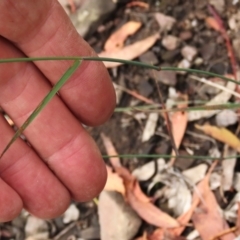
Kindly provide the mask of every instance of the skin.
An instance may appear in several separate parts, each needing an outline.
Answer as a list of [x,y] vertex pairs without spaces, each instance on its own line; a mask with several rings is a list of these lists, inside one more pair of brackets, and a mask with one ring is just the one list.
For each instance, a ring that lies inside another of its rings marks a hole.
[[[87,201],[98,195],[104,186],[106,179],[106,170],[99,151],[95,143],[82,126],[81,123],[94,126],[101,124],[107,120],[111,115],[115,106],[115,93],[106,69],[101,62],[84,62],[80,67],[62,88],[59,95],[55,97],[26,130],[24,133],[32,147],[19,138],[10,148],[0,161],[0,222],[8,221],[16,217],[20,212],[24,208],[37,217],[46,219],[57,217],[65,211],[72,199],[79,201]],[[86,42],[79,36],[63,10],[57,0],[41,0],[36,1],[26,0],[17,1],[13,0],[0,0],[0,58],[51,56],[96,56],[94,52]],[[67,61],[53,61],[49,62],[23,63],[0,64],[0,106],[14,121],[18,126],[22,124],[49,91],[52,84],[56,83],[72,63]],[[2,116],[0,116],[0,153],[13,135],[13,130],[8,125]]]

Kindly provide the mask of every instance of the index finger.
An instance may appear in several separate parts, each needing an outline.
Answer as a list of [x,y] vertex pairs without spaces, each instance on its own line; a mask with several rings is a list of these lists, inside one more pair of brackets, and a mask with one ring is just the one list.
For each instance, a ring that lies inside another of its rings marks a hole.
[[[0,3],[0,35],[15,43],[28,57],[51,56],[94,56],[95,54],[91,48],[79,35],[72,24],[57,0],[43,0],[39,1],[25,0],[20,1],[8,0],[2,0]],[[82,122],[89,125],[97,125],[102,123],[110,117],[115,106],[115,93],[110,78],[106,69],[101,62],[84,62],[80,68],[76,72],[75,77],[71,78],[60,91],[61,96],[67,105]],[[64,61],[51,61],[49,62],[34,62],[37,66],[54,85],[70,65],[72,62]]]

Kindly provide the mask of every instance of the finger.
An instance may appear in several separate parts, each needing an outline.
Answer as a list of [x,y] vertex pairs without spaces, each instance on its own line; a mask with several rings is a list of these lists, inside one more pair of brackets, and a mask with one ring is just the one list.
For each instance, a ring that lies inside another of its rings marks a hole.
[[[12,41],[29,56],[91,56],[95,55],[93,51],[89,46],[77,33],[58,1],[54,0],[33,1],[29,0],[16,1],[12,0],[2,0],[0,3],[0,35]],[[90,125],[95,125],[100,124],[107,120],[112,113],[115,106],[115,93],[110,79],[106,69],[101,62],[84,62],[75,75],[60,91],[62,97],[66,103],[76,115],[80,118],[83,123]],[[43,73],[52,83],[56,83],[62,74],[66,71],[70,64],[68,61],[53,61],[49,62],[37,62],[35,63]]]
[[20,212],[22,208],[22,201],[18,194],[1,179],[0,180],[0,193],[1,191],[0,198],[0,222],[5,222],[10,221],[16,217]]
[[[23,205],[28,211],[36,216],[43,218],[51,218],[61,215],[67,208],[70,201],[70,196],[67,190],[39,158],[22,140],[18,139],[14,144],[0,160],[0,175],[2,180],[0,181],[0,222],[1,218],[11,220],[19,213]],[[1,115],[0,120],[0,134],[1,138],[0,145],[0,151],[3,150],[13,133],[12,129],[8,125]],[[1,209],[6,209],[2,212]]]
[[[92,139],[64,104],[59,97],[55,96],[47,106],[29,126],[24,133],[31,144],[38,153],[46,162],[69,190],[75,199],[80,201],[84,201],[94,198],[102,189],[106,180],[106,171],[105,166],[97,147]],[[44,97],[51,89],[46,79],[32,63],[13,63],[9,64],[0,65],[0,104],[3,108],[20,127],[26,119]],[[13,56],[21,56],[20,53],[7,42],[0,38],[0,58],[10,58]]]

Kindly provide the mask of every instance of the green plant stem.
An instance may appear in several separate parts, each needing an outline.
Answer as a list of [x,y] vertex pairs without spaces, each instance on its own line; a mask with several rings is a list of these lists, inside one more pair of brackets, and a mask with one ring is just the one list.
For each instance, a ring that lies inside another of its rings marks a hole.
[[81,63],[81,61],[77,60],[75,60],[73,64],[63,75],[58,82],[54,85],[52,89],[41,102],[27,119],[23,124],[16,132],[12,138],[4,149],[0,155],[0,160],[4,154],[15,141],[23,132],[36,117],[49,102],[61,88],[64,84],[72,75],[80,65]]
[[71,56],[73,57],[41,57],[23,58],[14,58],[4,59],[0,59],[0,63],[4,63],[21,62],[25,62],[44,61],[54,61],[58,60],[59,61],[64,60],[68,60],[91,61],[99,61],[104,62],[102,61],[111,62],[116,62],[126,64],[135,65],[141,67],[157,70],[159,70],[161,69],[157,66],[136,61],[130,61],[122,59],[109,58],[99,57],[77,57]]
[[23,62],[44,61],[61,60],[73,60],[96,61],[118,62],[120,63],[134,65],[141,67],[157,70],[166,71],[181,71],[200,74],[207,75],[220,78],[226,81],[230,81],[240,85],[240,82],[234,80],[230,78],[225,77],[221,75],[201,70],[187,68],[167,67],[160,67],[149,64],[144,63],[135,61],[130,61],[122,59],[109,58],[97,57],[91,57],[85,56],[81,57],[73,56],[68,56],[66,57],[42,57],[22,58],[18,58],[0,59],[0,64],[2,63]]
[[[172,157],[176,157],[176,156],[165,154],[122,154],[118,155],[102,155],[102,156],[104,159],[117,157],[120,158],[162,158],[171,159]],[[236,155],[232,156],[218,158],[216,157],[196,155],[180,155],[179,157],[187,159],[192,159],[209,160],[219,160],[219,159],[223,160],[236,158],[240,158],[240,155]]]
[[168,112],[187,111],[204,111],[209,110],[207,111],[216,110],[231,109],[235,109],[240,108],[240,103],[231,103],[227,104],[209,105],[205,105],[193,107],[180,108],[164,109],[159,109],[158,106],[150,105],[149,107],[147,106],[132,107],[120,108],[115,108],[114,112],[127,112],[132,111],[153,112],[157,112],[161,113]]

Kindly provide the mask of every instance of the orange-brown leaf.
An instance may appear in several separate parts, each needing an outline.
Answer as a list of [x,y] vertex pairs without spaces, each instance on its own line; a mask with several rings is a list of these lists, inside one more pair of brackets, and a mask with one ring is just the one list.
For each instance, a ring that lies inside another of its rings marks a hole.
[[150,224],[151,224],[158,227],[167,228],[179,227],[179,223],[173,218],[167,214],[162,211],[150,202],[143,202],[138,199],[131,191],[127,191],[127,199],[132,208],[137,212],[140,217]]
[[[223,217],[220,211],[220,207],[219,207],[214,195],[211,190],[209,186],[209,180],[211,171],[209,171],[205,178],[199,183],[197,187],[198,191],[194,192],[194,198],[198,198],[201,197],[200,203],[198,207],[198,210],[194,212],[192,219],[195,227],[201,236],[201,239],[206,240],[212,239],[220,233],[230,228],[227,223]],[[221,239],[226,240],[233,240],[235,237],[233,233],[229,233],[221,237]],[[213,169],[213,167],[210,168]]]
[[[195,198],[194,200],[193,198],[193,202],[189,210],[182,215],[177,218],[177,220],[181,226],[176,228],[170,229],[167,230],[167,234],[173,239],[175,239],[181,235],[181,234],[184,230],[189,222],[196,207],[199,203],[199,198]],[[149,240],[156,240],[163,239],[163,237],[166,233],[166,230],[162,228],[158,228],[160,229],[156,229],[149,237]]]
[[105,51],[110,52],[115,51],[121,49],[124,45],[124,43],[128,36],[132,35],[137,32],[140,27],[141,27],[142,23],[140,22],[132,21],[130,21],[126,23],[120,28],[110,36],[106,42],[104,47]]
[[123,179],[116,173],[114,173],[112,169],[108,166],[106,166],[107,170],[107,181],[105,185],[104,190],[111,191],[116,191],[120,193],[124,196],[125,196],[125,187],[123,181]]
[[[116,172],[123,180],[124,185],[126,190],[125,198],[129,203],[132,208],[137,212],[139,216],[143,218],[145,221],[158,227],[166,228],[179,227],[178,221],[162,211],[151,203],[149,198],[143,193],[140,187],[138,182],[134,176],[132,176],[128,169],[122,167],[119,162],[116,165],[115,159],[110,160],[114,164],[114,168]],[[116,151],[110,139],[102,133],[100,138],[102,138],[108,154],[116,154]]]
[[[106,150],[108,155],[111,156],[117,156],[118,154],[110,138],[108,137],[103,133],[100,134],[100,135]],[[111,157],[109,158],[111,163],[114,168],[122,166],[121,165],[119,157]]]
[[[155,42],[159,39],[159,34],[155,34],[151,36],[132,44],[125,47],[119,50],[113,52],[109,52],[105,51],[98,54],[99,56],[100,57],[117,58],[119,59],[132,60],[139,56],[145,52],[151,47],[152,47]],[[116,67],[120,65],[122,65],[122,63],[112,62],[104,62],[104,63],[107,68],[111,68]]]
[[224,128],[220,128],[210,125],[207,124],[202,126],[198,125],[195,125],[196,128],[203,131],[204,133],[209,135],[217,140],[218,140],[230,146],[239,152],[240,152],[240,140],[231,132],[228,129]]
[[210,27],[214,29],[215,31],[219,31],[220,33],[221,29],[221,28],[216,19],[212,17],[207,17],[205,20],[206,24]]
[[141,7],[147,9],[149,9],[149,4],[144,2],[138,1],[133,1],[129,3],[128,2],[127,7]]
[[[181,143],[186,130],[187,125],[188,121],[188,117],[187,112],[181,111],[183,112],[179,111],[172,114],[170,120],[171,118],[172,128],[172,134],[177,148],[179,148],[179,147]],[[182,107],[188,107],[185,105],[183,106],[178,106],[179,108]]]

